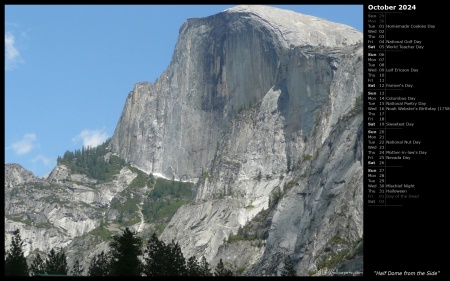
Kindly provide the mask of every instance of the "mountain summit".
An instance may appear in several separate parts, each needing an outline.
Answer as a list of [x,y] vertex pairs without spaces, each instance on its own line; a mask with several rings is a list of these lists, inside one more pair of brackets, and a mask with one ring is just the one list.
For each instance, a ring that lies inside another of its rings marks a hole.
[[336,47],[356,44],[362,40],[361,33],[355,29],[349,26],[328,21],[324,19],[312,16],[301,14],[291,11],[263,5],[240,5],[223,11],[227,13],[237,13],[250,21],[258,21],[263,24],[277,36],[279,41],[287,46],[303,46],[307,45],[314,46],[321,46]]

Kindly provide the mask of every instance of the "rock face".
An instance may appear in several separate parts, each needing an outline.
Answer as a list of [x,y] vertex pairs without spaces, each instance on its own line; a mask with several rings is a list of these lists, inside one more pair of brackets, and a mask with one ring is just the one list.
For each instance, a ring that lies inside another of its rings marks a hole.
[[337,254],[343,246],[339,244],[331,248],[326,242],[334,236],[344,237],[347,244],[362,237],[362,187],[361,136],[362,112],[361,107],[362,89],[362,34],[350,27],[309,16],[264,6],[238,6],[207,18],[189,19],[182,27],[172,60],[168,68],[154,84],[141,83],[130,93],[112,140],[111,149],[122,157],[149,172],[156,172],[171,177],[198,180],[194,204],[182,206],[160,237],[168,241],[174,239],[178,241],[186,255],[205,255],[208,260],[214,261],[223,242],[264,208],[269,208],[269,198],[277,189],[284,192],[288,183],[296,185],[287,192],[277,208],[261,260],[252,264],[251,274],[274,274],[276,268],[265,268],[265,263],[281,264],[280,254],[292,254],[297,262],[302,261],[297,267],[298,273],[304,275],[317,269],[316,264],[326,255],[322,253],[326,247],[330,248],[328,254]]
[[[39,252],[47,253],[53,248],[67,248],[69,252],[81,250],[79,249],[71,249],[76,241],[83,237],[83,245],[97,238],[86,234],[99,227],[108,211],[111,211],[110,204],[113,198],[118,198],[120,192],[127,188],[136,175],[127,168],[123,168],[113,181],[96,185],[91,184],[95,180],[89,179],[84,175],[71,174],[69,169],[64,166],[57,166],[45,180],[34,177],[31,172],[26,170],[18,165],[5,164],[5,247],[9,246],[11,236],[14,230],[19,229],[24,245],[25,256],[30,257]],[[77,257],[86,269],[90,260],[83,259],[85,255],[90,254],[89,249],[93,249],[105,241],[82,248],[86,252],[75,255],[70,255],[70,265]],[[16,183],[12,186],[8,185],[12,182]],[[84,178],[86,181],[76,181]]]
[[129,95],[112,140],[111,149],[121,157],[148,172],[161,173],[170,178],[197,178],[212,167],[212,162],[218,150],[218,144],[232,125],[232,121],[236,114],[261,102],[269,90],[280,94],[283,87],[284,104],[279,104],[286,122],[295,123],[287,131],[293,133],[303,132],[306,136],[312,127],[320,105],[327,101],[329,85],[335,70],[331,57],[317,55],[312,49],[319,46],[323,49],[335,47],[341,48],[362,41],[362,34],[351,27],[308,16],[266,6],[238,6],[207,18],[188,19],[180,29],[180,35],[169,67],[154,84],[138,83]]
[[[295,114],[287,110],[287,119],[283,115],[283,96],[287,99],[286,88],[271,88],[257,107],[247,109],[233,119],[231,127],[222,140],[208,176],[197,183],[196,204],[184,206],[174,217],[162,235],[163,240],[177,239],[187,254],[204,255],[210,260],[218,262],[219,256],[225,258],[231,254],[220,247],[224,240],[255,217],[258,212],[269,208],[269,198],[279,191],[284,195],[277,206],[270,229],[264,239],[265,249],[257,262],[238,265],[232,259],[229,264],[235,264],[236,269],[245,267],[249,275],[276,274],[282,264],[284,255],[291,255],[297,263],[298,274],[305,275],[318,269],[317,264],[328,256],[332,257],[343,251],[351,252],[355,249],[349,246],[362,237],[362,188],[363,184],[362,167],[362,110],[356,97],[362,93],[362,64],[362,46],[357,46],[342,54],[341,61],[333,60],[337,53],[328,54],[328,59],[339,66],[335,74],[336,80],[332,79],[327,87],[330,93],[317,108],[315,120],[311,128],[301,129],[301,124],[285,121]],[[351,81],[343,81],[341,77],[348,77]],[[336,239],[340,244],[329,245]],[[348,102],[347,108],[339,102]],[[253,245],[247,250],[255,251]],[[228,208],[219,208],[225,204]],[[300,121],[303,115],[299,113]]]
[[[314,17],[265,6],[238,6],[209,17],[187,20],[180,29],[179,37],[170,65],[155,83],[139,82],[129,94],[109,147],[111,152],[143,171],[170,178],[196,182],[191,202],[180,207],[159,237],[168,243],[173,239],[179,243],[185,256],[205,256],[214,267],[221,258],[229,268],[241,275],[279,275],[285,255],[291,255],[298,275],[321,275],[328,269],[362,271],[362,192],[363,188],[362,159],[362,125],[363,59],[362,34],[353,28]],[[5,165],[5,174],[14,174],[5,178],[6,213],[5,227],[9,236],[17,224],[26,238],[39,240],[39,249],[48,249],[55,245],[63,246],[85,258],[105,249],[107,240],[85,235],[98,228],[103,220],[110,222],[119,219],[118,211],[110,208],[113,201],[124,203],[133,200],[133,205],[141,205],[149,190],[131,188],[131,183],[137,174],[125,166],[112,182],[100,183],[83,175],[72,174],[65,166],[57,166],[46,180],[38,180],[20,169]],[[48,231],[26,224],[24,216],[29,213],[41,214],[40,220],[49,222],[51,226]],[[153,228],[143,222],[141,206],[136,214],[128,218],[141,233],[148,233]],[[42,181],[43,186],[54,185],[29,197],[23,195],[31,192],[27,181]],[[52,192],[69,203],[56,206],[54,200],[47,204],[43,199],[50,196]],[[59,242],[46,246],[48,239]],[[95,250],[82,254],[91,247]],[[36,246],[27,246],[30,252]]]
[[7,163],[9,164],[5,164],[5,188],[10,188],[16,186],[16,185],[36,180],[36,178],[32,173],[21,166],[22,165],[16,164],[11,164]]

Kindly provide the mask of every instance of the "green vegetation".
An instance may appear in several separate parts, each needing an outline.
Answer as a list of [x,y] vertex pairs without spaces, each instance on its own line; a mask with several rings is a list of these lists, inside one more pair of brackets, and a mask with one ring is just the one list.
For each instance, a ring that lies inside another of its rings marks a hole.
[[344,261],[349,252],[348,250],[342,250],[336,254],[325,257],[320,261],[317,264],[317,269],[319,270],[325,268],[331,269],[336,267],[336,266]]
[[29,272],[25,256],[24,257],[24,252],[22,248],[24,243],[21,239],[19,228],[13,232],[13,237],[11,238],[11,242],[10,249],[6,252],[5,261],[5,276],[28,276]]
[[332,237],[328,242],[330,244],[343,244],[347,243],[338,235],[336,235]]
[[[358,255],[362,254],[362,246],[363,248],[362,238],[352,242],[345,241],[340,235],[336,235],[329,239],[325,246],[326,251],[329,253],[321,259],[316,265],[318,271],[324,268],[330,269],[334,268],[346,260],[351,259]],[[339,246],[340,250],[336,251],[329,250],[336,247],[333,246]]]
[[[63,157],[58,157],[58,164],[66,165],[70,169],[72,173],[78,173],[86,175],[101,182],[111,181],[120,171],[124,167],[128,167],[131,171],[137,175],[129,185],[127,189],[119,193],[111,202],[110,207],[119,211],[118,222],[122,227],[130,226],[141,221],[138,217],[139,208],[138,206],[142,199],[139,192],[132,192],[145,187],[152,189],[147,197],[143,199],[144,203],[142,210],[143,215],[146,222],[157,223],[160,228],[166,224],[175,213],[179,207],[189,202],[192,197],[192,183],[187,183],[168,180],[159,178],[157,179],[128,164],[122,159],[111,154],[107,157],[110,138],[103,144],[93,148],[87,147],[71,152],[67,151]],[[99,230],[93,233],[101,236],[109,234]],[[56,198],[50,197],[45,199],[50,202],[54,202]],[[207,178],[211,177],[209,173],[204,173],[202,177]]]
[[155,223],[154,228],[155,226],[155,233],[159,235],[163,232],[167,225],[166,223]]
[[[105,182],[110,181],[115,178],[113,177],[118,174],[119,174],[121,169],[125,166],[125,161],[117,156],[115,155],[110,155],[109,162],[103,162],[107,164],[107,170],[103,177]],[[100,176],[99,180],[103,180]]]
[[36,223],[34,226],[37,228],[42,228],[49,229],[53,227],[55,227],[48,221],[46,222]]
[[58,188],[60,186],[58,185],[53,183],[43,182],[32,182],[32,184],[33,188],[38,189],[50,190],[54,190]]
[[80,264],[78,259],[77,259],[72,267],[71,272],[72,275],[75,276],[82,276],[83,270],[82,266]]
[[286,185],[286,188],[290,188],[295,185],[295,181],[293,180],[289,181]]
[[[271,218],[269,216],[283,196],[283,192],[277,187],[271,194],[269,198],[269,209],[263,209],[254,217],[242,227],[239,227],[236,234],[230,233],[230,234],[225,242],[228,243],[235,243],[241,241],[250,241],[252,246],[257,247],[262,247],[266,245],[264,241],[268,236],[268,232],[270,228]],[[249,209],[255,206],[249,205],[245,208]]]
[[44,197],[43,197],[40,199],[47,203],[52,203],[50,204],[55,203],[61,204],[63,203],[60,199],[60,198],[55,195],[52,194],[52,195]]
[[358,255],[362,255],[363,253],[363,247],[362,238],[359,238],[359,239],[353,242],[352,246],[353,250],[351,251],[347,257],[348,259],[352,259],[356,256]]
[[314,122],[313,129],[312,128],[312,133],[309,135],[314,136],[317,134],[318,127],[319,129],[320,122],[319,118],[316,118]]
[[130,188],[141,188],[146,186],[148,187],[152,187],[155,181],[155,180],[152,174],[148,175],[143,172],[140,170],[128,164],[127,166],[133,173],[137,173],[137,175],[129,185]]
[[178,208],[187,203],[187,201],[178,200],[176,201],[167,201],[167,204],[162,206],[158,211],[156,214],[156,217],[162,218],[166,218],[169,220],[175,213],[178,209]]
[[105,254],[103,250],[101,253],[93,257],[90,263],[88,270],[88,276],[109,276],[110,274],[111,260],[110,256]]
[[353,109],[351,109],[355,111],[355,113],[361,113],[363,110],[364,103],[363,102],[363,97],[362,92],[360,95],[355,98],[355,104]]
[[[152,175],[147,176],[145,173],[136,168],[129,166],[132,172],[137,173],[137,175],[129,185],[129,188],[124,190],[117,195],[111,202],[111,208],[116,209],[119,213],[119,223],[123,226],[130,226],[133,221],[139,221],[136,214],[140,211],[138,206],[142,200],[142,196],[137,192],[132,191],[146,186],[151,188],[155,180]],[[125,222],[123,220],[123,215],[129,218],[132,217],[131,221]]]
[[109,268],[110,275],[115,276],[141,276],[142,267],[141,262],[139,258],[142,254],[141,248],[142,244],[142,239],[138,237],[136,232],[132,232],[127,227],[122,234],[113,236],[113,239],[110,243],[110,250],[109,254],[111,257],[110,261]]
[[191,189],[193,184],[188,182],[184,182],[174,181],[158,178],[154,186],[154,189],[150,192],[149,197],[153,199],[158,199],[170,196],[174,198],[180,198],[184,197],[191,200],[192,195],[192,191]]
[[201,176],[202,180],[203,179],[209,178],[208,179],[213,177],[207,172],[204,172]]
[[108,152],[108,146],[110,142],[110,138],[102,144],[96,147],[85,147],[83,146],[81,150],[75,150],[74,152],[66,151],[62,157],[58,156],[57,161],[57,165],[65,165],[70,169],[72,173],[84,174],[91,178],[104,182],[112,180],[114,175],[118,174],[125,165],[125,161],[116,156],[112,155],[106,161],[105,156]]
[[147,202],[147,204],[144,203],[144,207],[142,211],[144,215],[146,222],[168,222],[176,212],[178,208],[187,203],[189,201],[181,200],[170,200],[164,201],[160,200],[162,201]]
[[93,230],[89,232],[89,234],[100,237],[103,240],[111,240],[112,234],[113,233],[106,228],[104,227],[98,227]]
[[31,265],[29,270],[32,276],[60,275],[67,275],[68,273],[67,259],[64,251],[61,249],[57,252],[52,248],[45,261],[40,257],[40,254],[38,254]]
[[232,243],[236,243],[240,241],[256,241],[256,246],[261,247],[262,245],[262,240],[266,239],[265,238],[263,232],[257,232],[257,231],[253,233],[250,228],[250,224],[247,224],[243,227],[239,227],[238,230],[237,234],[230,233],[230,234],[227,241],[226,242],[231,244]]
[[264,209],[259,212],[259,213],[251,220],[256,222],[260,222],[264,219],[266,219],[266,218],[270,212],[270,208],[268,209]]
[[29,226],[31,226],[33,221],[32,221],[28,215],[22,219],[21,222]]
[[142,212],[146,222],[159,223],[166,224],[181,206],[188,203],[192,197],[192,183],[182,182],[171,180],[173,181],[159,178],[153,181],[154,187],[145,200],[143,205]]
[[239,267],[236,271],[238,276],[242,274],[247,268],[245,267]]
[[361,95],[357,96],[355,99],[355,103],[352,109],[347,113],[343,116],[339,118],[339,121],[346,121],[352,117],[363,112],[363,96],[361,92]]
[[233,275],[232,271],[226,268],[225,267],[223,262],[221,258],[218,264],[214,273],[214,276],[233,276]]
[[[273,191],[272,192],[269,198],[269,207],[278,204],[278,203],[281,199],[283,197],[283,193],[279,188],[275,188],[277,189]],[[293,186],[293,183],[289,182],[291,183],[291,186],[289,186],[289,183],[287,184],[287,188]]]
[[[142,252],[143,241],[136,231],[131,231],[127,227],[121,235],[113,235],[109,241],[109,251],[95,255],[90,262],[87,272],[88,276],[140,276],[144,275],[149,276],[213,276],[212,269],[204,256],[200,260],[193,256],[186,260],[178,243],[173,240],[168,244],[158,239],[154,232]],[[45,259],[38,253],[28,268],[24,254],[23,245],[18,228],[13,234],[10,249],[5,255],[5,276],[69,276],[66,253],[62,249],[56,250],[52,248]],[[225,267],[221,259],[214,272],[214,276],[234,276],[233,272]],[[69,273],[76,276],[81,276],[83,272],[79,260],[75,260]],[[99,233],[103,236],[111,233],[100,226],[90,234]]]
[[297,162],[293,164],[292,170],[296,170],[300,168],[302,163],[305,161],[311,161],[313,157],[313,156],[309,154],[305,154],[307,155],[300,156]]
[[284,265],[283,269],[281,273],[281,276],[296,276],[296,272],[294,268],[294,265],[292,261],[290,256],[289,255],[285,257],[284,261]]
[[133,214],[139,210],[137,205],[140,201],[138,197],[136,196],[131,197],[130,194],[122,191],[121,193],[123,193],[120,195],[124,195],[126,199],[125,202],[121,203],[117,198],[114,198],[111,202],[111,208],[115,209],[119,211],[119,213]]
[[[212,276],[211,269],[208,262],[203,256],[199,262],[196,257],[192,256],[188,259],[184,257],[180,247],[173,239],[171,243],[166,244],[158,239],[155,233],[154,233],[149,240],[144,251],[145,256],[142,268],[142,272],[147,276]],[[231,272],[224,267],[222,262],[222,264],[216,268],[216,274],[231,274]]]

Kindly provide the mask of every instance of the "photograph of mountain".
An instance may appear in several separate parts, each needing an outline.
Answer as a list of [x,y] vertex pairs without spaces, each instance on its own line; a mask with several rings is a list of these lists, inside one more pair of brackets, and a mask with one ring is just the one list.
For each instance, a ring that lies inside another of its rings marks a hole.
[[[85,72],[82,64],[61,62],[60,76],[37,71],[20,79],[29,84],[47,79],[63,79],[65,87],[55,86],[61,99],[43,126],[53,126],[53,139],[60,127],[82,131],[67,133],[69,145],[55,144],[59,157],[45,156],[43,133],[23,128],[21,124],[10,123],[19,109],[12,96],[20,94],[20,87],[12,82],[12,77],[38,58],[26,58],[27,50],[18,49],[19,33],[5,32],[6,84],[6,143],[5,182],[5,266],[7,274],[16,275],[19,261],[28,275],[91,275],[152,276],[156,275],[281,276],[363,275],[363,32],[354,27],[279,6],[238,5],[201,17],[183,18],[174,45],[165,46],[171,57],[152,83],[137,77],[133,84],[121,85],[129,90],[113,94],[109,88],[100,100],[94,92],[84,95],[70,92],[73,87],[89,90],[95,82],[70,75]],[[120,37],[106,32],[102,36],[113,38],[98,56],[88,41],[79,43],[73,49],[93,51],[92,56],[82,51],[87,61],[103,55],[109,55],[91,77],[115,67],[115,55],[107,54]],[[165,35],[163,23],[161,35],[143,36],[142,42],[126,42],[130,49],[122,49],[124,56],[134,52],[133,45],[157,44]],[[19,160],[34,152],[40,152],[28,164],[48,163],[49,173],[37,174]],[[142,62],[132,59],[119,71],[125,76]],[[56,40],[48,40],[48,65],[53,67],[50,52],[57,56]],[[93,126],[100,129],[102,117],[116,125],[111,129],[93,131]],[[34,110],[47,111],[35,103],[19,110],[27,115]],[[39,92],[52,91],[35,85],[36,94],[44,104],[48,100]],[[334,12],[350,16],[345,10],[354,7],[347,4]],[[119,20],[133,21],[133,15],[128,13]],[[183,7],[166,6],[168,14]],[[42,118],[46,113],[37,113],[27,119]],[[95,29],[97,24],[86,19],[84,23]],[[71,21],[62,14],[58,14],[58,21]],[[63,34],[77,33],[76,29],[66,29]],[[139,34],[146,29],[125,31]],[[322,10],[334,8],[323,4]],[[76,98],[86,106],[75,104]],[[151,5],[139,9],[153,9]],[[118,105],[107,105],[112,100]]]

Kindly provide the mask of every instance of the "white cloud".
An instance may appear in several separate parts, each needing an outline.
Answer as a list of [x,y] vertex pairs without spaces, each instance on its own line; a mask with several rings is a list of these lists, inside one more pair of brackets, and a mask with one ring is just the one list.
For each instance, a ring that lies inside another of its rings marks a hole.
[[35,162],[40,161],[46,166],[50,166],[51,162],[52,164],[52,159],[49,158],[44,156],[44,155],[41,154],[35,157],[36,158],[31,159],[31,162]]
[[15,44],[15,40],[14,35],[6,31],[5,36],[5,70],[10,70],[14,68],[17,64],[18,63],[23,62],[19,52],[16,47]]
[[83,142],[83,146],[88,147],[95,147],[101,144],[107,140],[108,138],[108,134],[103,130],[105,129],[99,130],[89,130],[87,129],[82,131],[79,135],[74,138],[73,137],[73,141],[78,141],[82,140]]
[[13,150],[19,155],[22,155],[27,153],[31,151],[35,146],[34,142],[36,139],[36,135],[32,133],[27,134],[26,133],[22,139],[23,140],[18,141],[12,145]]

